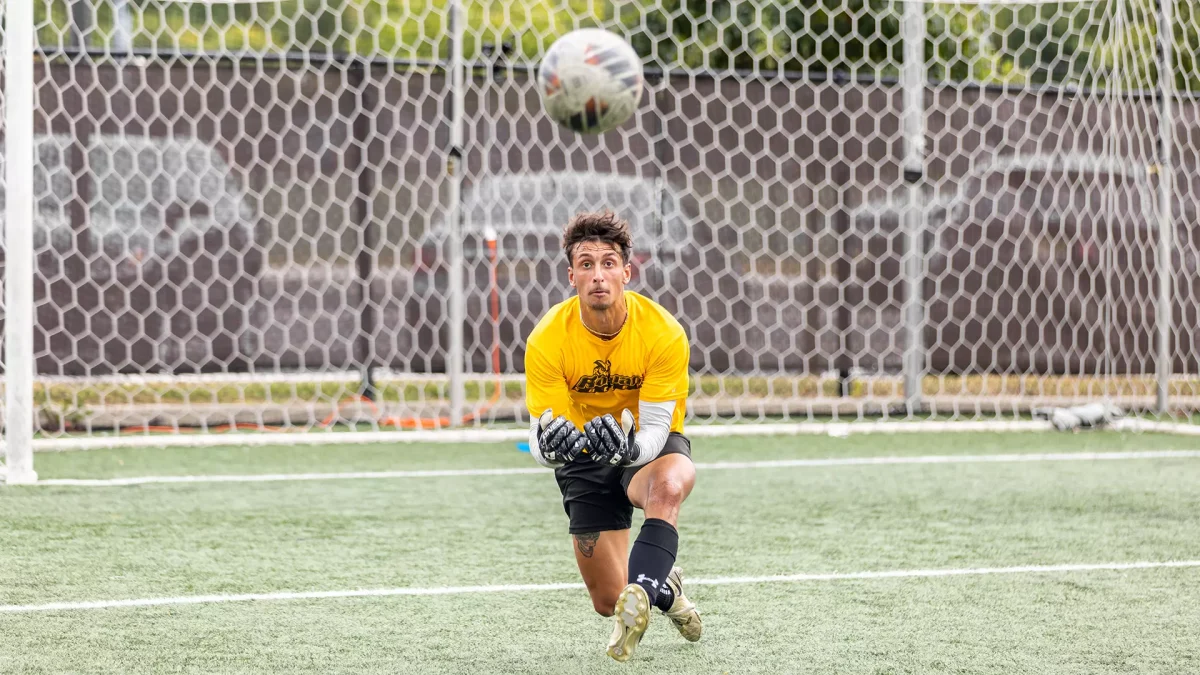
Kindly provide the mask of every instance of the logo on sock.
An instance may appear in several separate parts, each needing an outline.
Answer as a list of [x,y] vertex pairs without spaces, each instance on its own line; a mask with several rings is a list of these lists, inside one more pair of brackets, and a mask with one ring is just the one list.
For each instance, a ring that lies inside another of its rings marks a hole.
[[639,574],[637,579],[637,583],[648,582],[651,586],[653,588],[657,590],[659,587],[659,581],[656,579],[648,578],[643,574]]

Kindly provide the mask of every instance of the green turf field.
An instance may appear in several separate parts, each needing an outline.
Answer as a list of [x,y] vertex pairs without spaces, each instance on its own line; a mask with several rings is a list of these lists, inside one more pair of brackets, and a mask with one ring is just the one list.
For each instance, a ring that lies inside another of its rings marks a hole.
[[[582,588],[508,590],[502,586],[578,583],[556,486],[548,473],[92,487],[35,486],[0,488],[0,672],[378,673],[1200,673],[1200,567],[1011,573],[901,578],[728,583],[728,577],[1200,560],[1200,457],[1086,461],[983,462],[700,469],[698,485],[682,514],[680,562],[689,576],[714,582],[687,588],[706,619],[702,642],[686,644],[658,614],[632,662],[618,665],[603,654],[610,623],[594,614]],[[94,451],[36,456],[40,479],[140,476],[505,468],[532,468],[532,461],[511,445],[355,446]],[[807,458],[1177,450],[1200,450],[1200,438],[1095,433],[696,439],[694,458],[705,463]],[[471,593],[269,600],[11,612],[13,605],[366,589],[441,589],[467,586],[494,587]]]

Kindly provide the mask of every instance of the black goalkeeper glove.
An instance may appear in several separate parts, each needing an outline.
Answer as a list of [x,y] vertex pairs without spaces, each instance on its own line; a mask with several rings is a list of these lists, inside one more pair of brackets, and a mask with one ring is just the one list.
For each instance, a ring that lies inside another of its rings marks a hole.
[[550,463],[572,463],[585,448],[586,442],[586,436],[577,429],[569,419],[562,415],[554,417],[551,410],[547,409],[539,418],[539,424],[537,434],[538,445],[542,455]]
[[635,443],[634,418],[630,410],[626,409],[621,412],[621,420],[619,424],[612,414],[596,417],[585,424],[584,430],[587,442],[587,456],[596,462],[613,466],[626,466],[636,461],[639,454]]

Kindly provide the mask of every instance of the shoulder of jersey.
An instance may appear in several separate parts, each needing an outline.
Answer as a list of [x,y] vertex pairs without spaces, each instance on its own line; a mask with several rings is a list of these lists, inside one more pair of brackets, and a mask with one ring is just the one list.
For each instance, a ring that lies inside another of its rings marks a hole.
[[564,323],[567,317],[572,315],[569,309],[573,302],[577,301],[577,296],[571,296],[571,297],[556,304],[546,311],[530,333],[528,340],[531,341],[543,333],[553,329],[556,325],[565,330]]
[[665,327],[683,334],[685,332],[681,325],[674,315],[673,315],[661,305],[653,300],[636,292],[628,291],[634,295],[641,311],[661,321]]

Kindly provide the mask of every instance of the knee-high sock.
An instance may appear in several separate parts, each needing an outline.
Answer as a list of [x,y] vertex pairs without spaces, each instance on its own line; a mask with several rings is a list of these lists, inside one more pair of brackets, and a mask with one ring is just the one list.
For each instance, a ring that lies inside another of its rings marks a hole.
[[630,553],[629,564],[629,582],[641,585],[646,591],[652,604],[662,607],[658,601],[661,595],[663,602],[674,599],[665,581],[675,561],[678,548],[678,533],[675,527],[663,519],[647,518],[644,523]]

